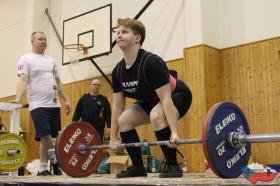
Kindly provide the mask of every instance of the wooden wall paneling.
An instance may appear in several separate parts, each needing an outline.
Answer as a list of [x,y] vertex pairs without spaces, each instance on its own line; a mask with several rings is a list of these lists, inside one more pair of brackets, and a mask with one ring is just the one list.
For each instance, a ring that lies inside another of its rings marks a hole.
[[[279,83],[276,82],[278,81],[273,81],[274,78],[277,73],[277,71],[275,71],[275,68],[271,68],[274,64],[278,64],[279,62],[276,56],[278,55],[278,50],[273,47],[273,43],[275,43],[275,41],[271,41],[262,42],[261,44],[262,48],[262,55],[264,70],[262,71],[264,79],[264,104],[264,118],[260,124],[261,126],[265,126],[266,130],[267,133],[271,133],[276,131],[273,131],[273,127],[276,123],[279,123],[279,121],[277,122],[277,118],[278,117],[274,118],[273,111],[278,106],[277,101],[277,97],[275,91],[276,89],[277,91],[277,85],[279,88]],[[275,144],[271,143],[269,144],[265,144],[263,149],[261,150],[267,150],[269,151]],[[275,156],[271,156],[271,161],[272,161],[276,160]],[[263,154],[263,158],[265,159],[265,153],[261,153]],[[279,152],[278,150],[278,154],[280,155]]]
[[[268,66],[270,66],[269,53],[267,49],[268,49],[268,46],[269,42],[264,42],[266,43],[263,43],[261,48],[262,52],[262,60],[263,68],[260,68],[264,70],[262,70],[263,84],[264,84],[263,88],[264,96],[264,105],[262,113],[263,115],[262,122],[261,120],[260,125],[264,125],[262,124],[265,123],[266,129],[266,133],[272,133],[272,126],[273,122],[271,122],[270,118],[272,118],[272,111],[273,106],[272,102],[275,97],[273,99],[273,91],[272,93],[273,83],[271,77],[271,71],[272,69]],[[265,145],[263,150],[266,152],[268,152],[272,147],[272,143],[270,143]],[[264,155],[263,158],[266,158]]]
[[227,86],[229,85],[227,85],[229,81],[228,69],[229,69],[228,65],[230,56],[230,52],[229,54],[228,50],[221,51],[223,52],[223,55],[221,55],[222,69],[221,81],[222,85],[222,92],[221,94],[223,98],[224,101],[226,96],[227,98],[229,94],[229,92]]
[[212,48],[208,46],[204,46],[204,50],[205,56],[204,60],[205,60],[206,69],[205,74],[206,98],[207,108],[206,106],[207,111],[215,104],[222,101],[222,98],[223,90],[221,87],[222,68],[221,61],[220,51],[218,49]]
[[[252,80],[253,90],[252,94],[253,96],[253,119],[254,131],[251,132],[254,133],[260,133],[265,130],[263,123],[265,118],[264,112],[265,110],[265,92],[266,86],[265,82],[266,82],[265,78],[262,72],[265,71],[266,67],[264,63],[262,45],[258,43],[251,45],[248,46],[250,50],[252,55],[248,57],[250,57],[251,64],[253,68],[252,74],[253,78]],[[257,157],[256,155],[255,157],[253,153],[254,158],[258,159],[258,157],[263,157],[263,155],[260,148],[262,147],[263,150],[267,150],[265,146],[262,144],[255,144],[251,147],[253,147],[253,152],[256,151]]]
[[[279,125],[280,121],[280,97],[279,99],[280,91],[279,81],[280,79],[280,72],[279,74],[280,68],[280,40],[279,38],[275,40],[272,41],[274,41],[270,46],[269,50],[271,59],[270,62],[270,68],[273,70],[271,74],[273,83],[273,96],[275,99],[272,105],[273,105],[271,121],[270,125],[272,125],[272,132],[275,133],[280,133],[280,129]],[[274,157],[271,162],[274,163],[279,163],[280,151],[279,144],[278,144],[273,143],[271,148],[274,149],[278,149],[275,153]]]
[[236,101],[234,102],[239,105],[240,101],[240,79],[239,79],[241,76],[239,69],[239,47],[234,53],[234,60],[232,64],[231,63],[231,68],[230,72],[231,72],[232,85],[231,90],[235,92],[235,93],[236,94],[232,95],[232,99]]
[[[273,47],[273,41],[267,41],[263,47],[264,52],[265,50],[264,63],[266,64],[263,73],[265,77],[266,81],[266,88],[268,96],[265,96],[265,110],[264,117],[265,117],[264,121],[266,124],[268,133],[273,133],[273,124],[276,119],[273,119],[274,114],[273,113],[275,107],[277,108],[276,96],[275,91],[277,89],[276,86],[277,85],[275,81],[273,81],[274,77],[276,74],[274,70],[274,68],[271,68],[276,61],[274,60],[273,59],[276,53],[277,56],[277,52]],[[274,144],[272,143],[266,145],[266,149],[264,150],[268,150],[273,149]],[[274,155],[271,158],[271,162],[275,162],[276,159]],[[271,51],[275,51],[272,54]],[[269,110],[269,112],[266,111]]]
[[[240,100],[239,105],[248,121],[249,116],[250,118],[249,114],[252,113],[245,110],[243,109],[245,108],[249,108],[249,105],[251,97],[250,94],[251,90],[251,86],[248,80],[249,79],[250,79],[250,73],[248,62],[247,62],[245,57],[244,57],[246,54],[246,47],[239,47],[240,56],[238,66],[239,66],[239,70],[240,78],[239,76],[240,90]],[[250,123],[249,120],[248,122]]]
[[[184,54],[184,58],[186,65],[186,80],[192,92],[193,98],[192,105],[188,113],[189,121],[188,119],[188,124],[186,128],[187,132],[187,138],[202,138],[202,132],[203,124],[206,113],[206,108],[205,73],[204,48],[203,46],[196,46],[198,47],[189,48],[185,50]],[[189,161],[189,172],[200,172],[204,170],[204,156],[202,146],[200,143],[195,145],[185,145],[184,148],[186,149],[187,157]]]
[[[279,38],[268,40],[249,44],[222,50],[221,55],[222,55],[223,73],[224,71],[222,82],[223,88],[228,89],[223,96],[225,100],[233,101],[239,105],[243,111],[249,123],[252,134],[265,133],[272,133],[279,132],[279,97],[275,95],[279,95],[279,77]],[[279,143],[270,143],[266,144],[252,144],[252,154],[256,161],[263,164],[275,163],[279,163],[280,152],[279,151]],[[266,153],[271,151],[272,148],[274,153]],[[238,74],[238,76],[234,76],[231,74]],[[231,68],[226,68],[229,64]],[[229,69],[232,72],[228,72]]]
[[243,65],[241,65],[239,70],[244,72],[244,76],[239,80],[245,85],[242,88],[242,96],[243,94],[242,100],[240,104],[240,107],[244,113],[249,125],[251,132],[253,129],[254,125],[252,125],[254,116],[252,115],[254,114],[253,109],[254,105],[253,104],[253,83],[252,78],[253,80],[252,74],[253,70],[253,66],[249,57],[247,57],[252,55],[249,49],[249,47],[245,46],[242,47],[240,47],[243,51],[243,56],[240,61],[241,64],[245,64]]

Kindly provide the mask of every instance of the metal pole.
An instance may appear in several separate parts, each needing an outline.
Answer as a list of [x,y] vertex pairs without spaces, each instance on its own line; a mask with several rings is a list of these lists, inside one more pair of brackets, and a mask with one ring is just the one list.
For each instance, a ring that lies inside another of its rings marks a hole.
[[260,134],[256,135],[245,135],[243,139],[241,139],[243,142],[248,143],[263,143],[276,142],[280,142],[280,134]]
[[[241,147],[246,145],[246,143],[261,143],[276,142],[280,142],[280,134],[269,134],[249,135],[244,134],[246,133],[233,132],[228,135],[228,143],[234,148],[241,148]],[[118,145],[118,148],[135,147],[149,146],[162,145],[169,145],[171,141],[167,140],[164,140],[166,141],[155,141],[147,142],[127,143],[122,143]],[[82,152],[87,150],[91,150],[106,149],[110,148],[110,145],[102,145],[90,146],[80,145],[79,148],[79,152]],[[202,139],[186,139],[184,140],[180,140],[175,143],[176,144],[199,144],[203,143]]]
[[54,23],[51,17],[48,12],[48,8],[46,8],[45,11],[46,14],[55,32],[62,46],[63,46],[63,41],[60,36],[57,30],[57,28],[56,28]]
[[110,80],[106,75],[96,63],[93,59],[92,57],[90,60],[92,63],[98,70],[110,85],[112,88],[112,84]]
[[[164,141],[158,141],[146,142],[128,143],[122,143],[118,145],[118,148],[133,147],[153,146],[158,145],[169,145],[170,143],[169,139]],[[92,150],[102,149],[106,149],[110,148],[110,145],[104,145],[90,146],[80,145],[79,147],[79,151]],[[202,139],[187,139],[185,140],[181,140],[176,142],[176,144],[200,144],[202,143]]]

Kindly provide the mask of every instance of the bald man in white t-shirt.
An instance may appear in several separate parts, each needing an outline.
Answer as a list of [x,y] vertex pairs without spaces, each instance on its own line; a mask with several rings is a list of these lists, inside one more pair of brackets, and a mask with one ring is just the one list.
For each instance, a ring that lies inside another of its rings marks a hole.
[[71,104],[69,99],[65,93],[60,79],[58,74],[57,67],[53,58],[44,54],[47,46],[47,40],[44,32],[36,31],[38,32],[33,32],[31,36],[32,52],[25,55],[20,58],[17,68],[18,81],[17,85],[16,98],[13,102],[18,103],[21,101],[27,89],[28,95],[29,109],[35,128],[36,133],[35,140],[40,142],[39,154],[40,156],[40,167],[37,176],[45,176],[52,175],[47,168],[48,159],[50,159],[53,167],[53,175],[62,175],[55,154],[52,150],[48,154],[48,149],[54,148],[51,138],[56,138],[61,129],[60,112],[60,105],[58,95],[64,100],[66,107],[66,112],[68,115],[71,111]]

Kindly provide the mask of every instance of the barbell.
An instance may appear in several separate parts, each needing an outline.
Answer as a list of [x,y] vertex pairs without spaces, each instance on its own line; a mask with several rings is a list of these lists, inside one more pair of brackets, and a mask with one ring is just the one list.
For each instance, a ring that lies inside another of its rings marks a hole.
[[[251,147],[250,143],[257,143],[280,142],[280,134],[266,134],[250,135],[249,127],[246,119],[240,108],[235,104],[228,102],[222,102],[214,105],[209,111],[205,119],[205,123],[203,128],[202,139],[188,139],[177,141],[176,144],[202,144],[205,156],[210,167],[217,176],[224,178],[237,178],[242,172],[242,168],[247,166],[251,151]],[[62,170],[68,175],[74,177],[85,177],[91,175],[98,167],[102,159],[102,153],[100,149],[110,148],[109,145],[103,145],[98,132],[89,124],[85,122],[74,122],[63,129],[56,140],[55,149],[50,149],[50,151],[55,151],[57,158]],[[14,171],[21,167],[25,161],[27,154],[27,148],[22,138],[15,134],[5,134],[0,137],[0,171]],[[164,141],[143,142],[133,143],[123,143],[118,145],[118,148],[150,146],[159,145],[169,145],[169,140]]]
[[[237,178],[242,172],[242,168],[247,166],[251,151],[251,147],[250,143],[280,142],[280,134],[249,135],[250,133],[249,127],[246,119],[240,108],[235,104],[228,102],[222,102],[216,104],[209,110],[205,120],[205,124],[203,130],[202,139],[188,139],[177,141],[176,144],[203,144],[204,153],[209,165],[215,174],[223,178]],[[104,149],[109,148],[109,145],[103,145],[98,133],[91,125],[85,122],[74,122],[63,129],[56,140],[55,149],[56,155],[62,169],[67,175],[74,177],[85,177],[91,175],[98,167],[102,159],[102,154],[100,149]],[[168,145],[170,141],[156,141],[152,142],[124,143],[118,145],[118,148],[147,146],[160,145]]]

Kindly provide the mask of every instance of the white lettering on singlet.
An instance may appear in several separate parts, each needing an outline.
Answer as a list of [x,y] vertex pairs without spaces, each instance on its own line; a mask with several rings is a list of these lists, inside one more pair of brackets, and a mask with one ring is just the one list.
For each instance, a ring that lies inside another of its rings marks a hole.
[[122,83],[122,86],[125,88],[133,87],[138,86],[138,79],[137,81],[125,82]]
[[126,92],[131,93],[135,93],[136,92],[136,88],[132,88],[130,89],[124,89]]
[[122,86],[125,92],[131,93],[135,93],[136,92],[136,88],[138,85],[138,79],[137,81],[125,82],[122,83]]

